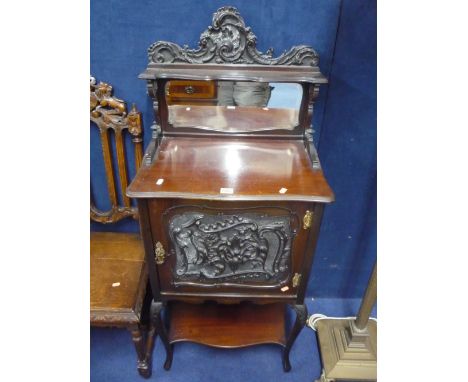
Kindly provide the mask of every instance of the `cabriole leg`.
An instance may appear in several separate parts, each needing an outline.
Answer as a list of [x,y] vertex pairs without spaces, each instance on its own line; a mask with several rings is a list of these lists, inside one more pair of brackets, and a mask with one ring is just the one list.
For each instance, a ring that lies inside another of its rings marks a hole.
[[169,342],[166,329],[162,321],[161,316],[161,311],[163,307],[163,303],[161,302],[152,301],[151,306],[151,319],[156,331],[160,338],[165,348],[166,352],[166,359],[164,365],[164,370],[169,370],[171,366],[172,362],[173,354],[173,346]]
[[295,341],[295,340],[302,329],[305,325],[308,313],[306,305],[291,305],[296,314],[296,320],[287,340],[285,348],[283,350],[283,368],[286,373],[292,369],[290,364],[289,357],[290,350]]
[[152,358],[156,334],[155,326],[151,323],[150,322],[150,327],[147,335],[146,342],[146,351],[145,355],[149,369],[148,377],[151,376],[152,364]]

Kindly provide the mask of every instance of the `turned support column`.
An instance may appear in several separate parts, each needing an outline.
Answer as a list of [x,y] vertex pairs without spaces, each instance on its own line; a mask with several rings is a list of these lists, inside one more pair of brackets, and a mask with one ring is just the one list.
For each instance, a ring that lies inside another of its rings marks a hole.
[[362,330],[366,328],[370,315],[372,309],[376,301],[377,297],[377,277],[376,264],[375,264],[363,299],[361,304],[357,318],[355,322],[355,326],[358,330]]
[[350,342],[355,341],[363,340],[363,337],[369,336],[367,328],[371,312],[377,298],[377,275],[376,264],[374,264],[373,270],[358,313],[356,320],[350,322],[348,338]]

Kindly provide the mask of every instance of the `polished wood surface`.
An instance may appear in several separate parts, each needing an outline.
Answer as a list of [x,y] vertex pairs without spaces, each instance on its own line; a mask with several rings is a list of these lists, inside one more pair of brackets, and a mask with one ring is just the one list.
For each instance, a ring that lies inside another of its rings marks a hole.
[[237,305],[225,305],[210,303],[199,305],[180,302],[170,302],[169,307],[169,312],[171,319],[171,324],[169,332],[169,341],[172,343],[186,341],[190,341],[211,346],[224,348],[241,347],[269,343],[273,343],[285,346],[286,341],[285,328],[285,304],[278,304],[256,305],[249,303],[244,303]]
[[[313,168],[310,158],[303,142],[298,140],[273,140],[257,138],[248,139],[184,138],[163,137],[153,164],[140,170],[127,191],[130,197],[160,198],[171,197],[192,199],[229,200],[285,200],[328,202],[334,201],[334,196],[321,170]],[[162,184],[157,184],[158,179],[162,179]]]
[[117,314],[112,323],[123,323],[127,321],[138,322],[140,318],[141,308],[146,287],[147,277],[144,259],[144,249],[140,238],[138,234],[99,232],[91,232],[90,252],[91,256],[90,263],[90,296],[91,324],[108,323],[112,314]]

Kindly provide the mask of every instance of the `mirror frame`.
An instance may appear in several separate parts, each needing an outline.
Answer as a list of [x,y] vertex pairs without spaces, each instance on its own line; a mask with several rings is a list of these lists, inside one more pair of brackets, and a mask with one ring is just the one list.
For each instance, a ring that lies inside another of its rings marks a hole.
[[309,107],[308,96],[311,88],[313,88],[313,84],[278,80],[274,82],[297,83],[302,87],[302,95],[298,115],[298,123],[292,130],[282,129],[258,130],[246,132],[224,132],[217,130],[210,130],[203,127],[174,127],[169,122],[169,111],[165,91],[167,83],[172,80],[181,80],[181,78],[166,78],[164,79],[158,79],[157,92],[159,119],[162,130],[169,135],[210,135],[233,136],[293,136],[298,137],[304,135],[304,127],[307,122]]
[[[263,53],[256,48],[257,38],[251,28],[247,26],[236,8],[231,6],[220,7],[213,15],[212,23],[200,36],[197,48],[192,49],[186,45],[182,46],[169,41],[157,41],[150,45],[147,51],[148,63],[146,70],[140,74],[139,78],[146,80],[148,93],[152,97],[154,114],[153,136],[157,137],[161,134],[175,135],[214,135],[262,136],[303,137],[308,140],[312,140],[311,123],[314,103],[317,97],[319,85],[329,82],[319,69],[319,55],[312,47],[305,45],[296,45],[275,57],[272,47]],[[168,123],[168,110],[164,93],[167,80],[196,80],[249,80],[263,82],[290,82],[302,84],[303,90],[298,126],[291,130],[269,130],[241,133],[225,133],[192,128],[173,128]]]
[[[298,85],[300,93],[300,101],[297,108],[287,108],[297,111],[297,119],[294,125],[290,128],[276,128],[265,124],[263,128],[260,128],[251,130],[223,131],[222,129],[215,126],[209,126],[209,124],[203,125],[197,125],[193,124],[184,126],[175,126],[169,122],[169,110],[170,106],[168,102],[168,94],[167,89],[171,81],[185,81],[177,78],[177,80],[167,80],[164,85],[164,93],[165,103],[167,110],[167,125],[171,130],[182,131],[181,129],[194,129],[204,131],[208,133],[217,133],[231,135],[259,133],[266,133],[278,130],[284,132],[284,133],[293,131],[300,125],[301,109],[304,97],[304,88],[300,83],[294,82],[279,81],[271,82],[263,81],[265,82],[246,80],[227,80],[233,82],[262,83],[275,84],[282,83],[294,85]],[[187,100],[187,104],[181,103],[177,103],[173,105],[190,107],[197,105],[191,104]],[[227,81],[225,80],[185,80],[188,81],[197,81],[201,82],[208,81]],[[203,97],[196,99],[195,104],[199,101],[204,101]],[[206,106],[224,106],[222,105],[203,105]],[[272,91],[268,102],[271,100]],[[263,107],[257,106],[260,110]],[[282,109],[279,107],[275,107],[276,109]]]

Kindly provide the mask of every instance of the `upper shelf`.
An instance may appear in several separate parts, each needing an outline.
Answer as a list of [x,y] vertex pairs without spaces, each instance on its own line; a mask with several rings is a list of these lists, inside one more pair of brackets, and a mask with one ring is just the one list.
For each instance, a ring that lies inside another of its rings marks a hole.
[[319,71],[318,67],[304,66],[271,66],[229,64],[225,65],[213,64],[189,64],[177,63],[175,64],[149,64],[147,69],[139,75],[139,78],[147,80],[166,79],[212,80],[240,80],[264,82],[305,82],[317,84],[326,84],[328,79]]

